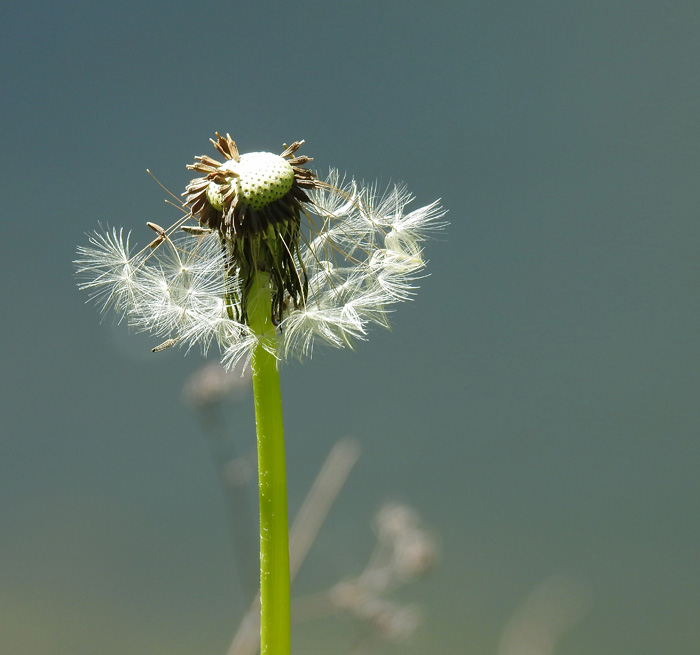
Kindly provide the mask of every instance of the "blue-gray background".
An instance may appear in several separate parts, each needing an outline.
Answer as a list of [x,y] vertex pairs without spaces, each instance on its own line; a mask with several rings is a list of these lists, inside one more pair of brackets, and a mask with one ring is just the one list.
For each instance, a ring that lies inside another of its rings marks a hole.
[[[335,438],[351,434],[361,440],[364,454],[302,572],[297,593],[309,593],[359,571],[372,546],[371,515],[387,497],[412,504],[442,539],[442,564],[430,577],[403,591],[402,600],[423,604],[426,622],[409,644],[389,652],[497,654],[503,628],[531,591],[552,575],[565,575],[585,591],[586,611],[558,645],[556,652],[635,655],[699,651],[700,428],[700,149],[700,9],[694,1],[519,2],[212,2],[119,2],[9,2],[0,11],[2,243],[2,455],[0,461],[0,651],[25,655],[222,654],[243,608],[216,478],[194,416],[179,398],[183,382],[203,361],[175,350],[151,356],[153,341],[103,320],[75,287],[71,259],[98,221],[132,228],[141,244],[151,237],[143,222],[167,223],[177,215],[145,171],[146,167],[177,193],[191,177],[185,168],[195,154],[212,153],[208,140],[215,130],[232,133],[242,150],[279,150],[282,143],[304,138],[319,170],[335,165],[361,179],[404,180],[423,205],[440,196],[452,226],[428,246],[430,273],[415,301],[397,309],[392,332],[376,331],[353,352],[322,351],[313,361],[282,368],[292,513]],[[295,631],[296,652],[349,652],[353,626],[331,620],[310,623]],[[253,443],[250,397],[226,410],[242,450]]]

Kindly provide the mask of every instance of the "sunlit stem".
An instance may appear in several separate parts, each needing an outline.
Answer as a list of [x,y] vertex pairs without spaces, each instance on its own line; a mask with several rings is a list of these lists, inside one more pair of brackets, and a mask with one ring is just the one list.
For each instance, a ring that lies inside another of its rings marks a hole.
[[290,655],[290,591],[287,498],[282,408],[279,376],[275,354],[277,337],[272,318],[271,295],[268,273],[256,272],[248,296],[248,325],[260,337],[252,357],[252,371],[257,435],[260,519],[261,637],[261,655]]

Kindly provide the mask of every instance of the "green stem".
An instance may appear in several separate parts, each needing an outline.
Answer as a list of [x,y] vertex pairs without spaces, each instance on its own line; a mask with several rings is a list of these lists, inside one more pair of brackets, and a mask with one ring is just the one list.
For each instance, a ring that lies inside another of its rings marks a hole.
[[288,528],[285,455],[280,384],[275,351],[277,336],[272,320],[271,294],[269,284],[269,274],[256,272],[248,297],[248,324],[260,339],[252,355],[252,370],[257,434],[260,514],[261,642],[260,655],[290,655],[290,594]]

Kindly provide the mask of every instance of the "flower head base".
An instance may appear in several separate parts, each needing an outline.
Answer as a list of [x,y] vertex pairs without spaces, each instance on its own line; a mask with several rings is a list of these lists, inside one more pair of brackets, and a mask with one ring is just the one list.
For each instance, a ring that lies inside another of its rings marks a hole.
[[225,159],[224,164],[206,155],[196,157],[197,162],[187,167],[205,175],[191,181],[185,192],[186,203],[198,217],[201,225],[218,230],[224,238],[230,239],[263,232],[269,225],[294,220],[298,222],[303,203],[309,203],[309,198],[304,190],[318,186],[315,173],[301,166],[312,160],[305,156],[291,157],[304,142],[295,142],[278,156],[271,153],[259,152],[240,155],[235,143],[227,133],[226,139],[217,133],[217,140],[210,140]]
[[[261,274],[269,280],[272,302],[270,321],[276,328],[275,352],[280,359],[310,355],[318,340],[340,348],[366,336],[369,323],[386,326],[391,304],[410,298],[425,263],[422,254],[423,243],[432,230],[442,227],[444,212],[437,202],[406,213],[405,209],[414,197],[401,185],[380,194],[376,188],[343,181],[333,168],[324,182],[317,179],[315,173],[302,167],[311,159],[293,155],[303,142],[292,143],[281,155],[254,153],[240,155],[232,138],[217,135],[216,148],[226,158],[224,164],[203,155],[190,168],[204,175],[188,184],[184,206],[188,216],[167,230],[149,224],[160,236],[148,247],[132,255],[128,237],[121,231],[96,232],[87,247],[79,247],[78,272],[86,280],[81,284],[104,309],[110,305],[133,326],[168,338],[167,345],[201,345],[204,350],[217,341],[226,366],[248,358],[261,338],[248,323],[248,297],[255,278]],[[197,217],[198,226],[188,226],[186,220]]]
[[307,280],[299,253],[302,204],[311,202],[303,187],[312,188],[318,185],[315,174],[301,167],[312,159],[304,156],[292,157],[303,142],[295,142],[280,155],[259,151],[240,156],[236,145],[228,133],[226,138],[216,133],[217,140],[210,140],[225,159],[224,164],[205,155],[196,157],[197,162],[187,167],[205,175],[190,182],[185,193],[186,203],[198,217],[200,225],[217,231],[228,253],[227,270],[243,280],[240,302],[241,315],[231,314],[232,318],[245,321],[247,317],[248,297],[255,272],[267,272],[271,277],[273,296],[273,319],[277,324],[281,321],[285,303],[291,301],[297,306],[306,294]]

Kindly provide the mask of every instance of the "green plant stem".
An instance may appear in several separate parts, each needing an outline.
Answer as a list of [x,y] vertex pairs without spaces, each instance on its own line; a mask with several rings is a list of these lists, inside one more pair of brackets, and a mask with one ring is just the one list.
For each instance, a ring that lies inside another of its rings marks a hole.
[[261,655],[290,655],[290,601],[289,546],[285,454],[280,384],[275,353],[277,336],[272,320],[271,297],[268,274],[256,272],[248,297],[248,324],[260,339],[252,354],[252,371],[257,434],[260,520],[260,543]]

